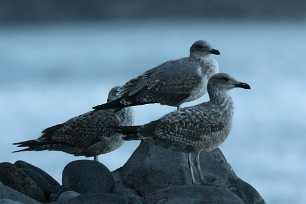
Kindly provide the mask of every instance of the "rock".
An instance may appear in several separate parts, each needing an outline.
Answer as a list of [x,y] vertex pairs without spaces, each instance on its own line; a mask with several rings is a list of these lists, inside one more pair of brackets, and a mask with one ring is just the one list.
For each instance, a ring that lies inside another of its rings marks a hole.
[[28,163],[24,161],[19,161],[21,160],[17,161],[13,164],[20,170],[21,170],[27,175],[32,178],[33,182],[34,180],[38,186],[42,189],[48,201],[49,200],[50,202],[50,195],[53,194],[58,194],[61,190],[62,192],[62,186],[54,179],[48,174],[44,171],[39,168]]
[[[169,186],[185,185],[187,184],[191,185],[192,181],[188,165],[188,155],[185,153],[173,151],[154,145],[142,141],[138,147],[124,166],[117,170],[121,175],[122,180],[125,184],[134,189],[140,197],[145,197],[151,193]],[[226,182],[228,177],[231,172],[231,168],[227,163],[219,149],[217,149],[210,153],[201,153],[201,162],[207,164],[202,167],[205,178],[207,182],[211,182],[215,185],[224,185]],[[200,178],[195,174],[196,177],[200,182]]]
[[145,200],[145,204],[176,204],[199,204],[197,203],[206,204],[216,203],[221,204],[244,204],[244,202],[236,195],[226,188],[210,186],[192,185],[182,185],[180,186],[175,186],[169,187],[159,190],[151,195]]
[[49,197],[49,202],[57,202],[61,194],[62,194],[67,191],[71,191],[72,190],[66,187],[62,187],[60,191],[56,193],[51,193]]
[[30,169],[22,168],[24,169],[19,169],[21,170],[33,180],[43,191],[48,200],[51,193],[56,193],[60,191],[61,187],[60,185],[56,186],[52,186],[42,175],[37,172]]
[[2,184],[0,184],[0,199],[5,200],[12,200],[18,202],[20,202],[26,204],[38,204],[40,203],[33,199],[19,192],[14,189],[9,187]]
[[0,163],[0,179],[4,185],[8,186],[38,201],[44,202],[48,201],[47,200],[44,193],[40,187],[34,182],[32,178],[27,175],[21,170],[20,170],[12,164],[7,162],[2,162],[4,163]]
[[37,167],[24,161],[19,160],[14,163],[15,166],[22,169],[31,169],[31,170],[36,172],[42,176],[43,176],[46,181],[51,185],[54,186],[58,186],[60,185],[57,181],[44,171]]
[[71,199],[67,202],[64,204],[85,204],[83,203],[90,204],[102,204],[100,203],[107,204],[127,204],[127,202],[122,196],[108,193],[100,193],[98,194],[84,194]]
[[256,190],[255,188],[246,182],[242,180],[236,176],[234,176],[230,178],[230,184],[229,189],[238,196],[242,200],[246,203],[255,204],[265,204],[265,202],[264,200]]
[[79,161],[74,161],[70,163],[64,168],[62,178],[62,182],[63,186],[70,188],[72,190],[82,194],[97,193],[106,193],[111,192],[114,186],[114,179],[112,175],[108,169],[102,164],[96,161],[86,160],[77,160]]
[[145,201],[137,195],[132,189],[130,189],[123,184],[121,180],[119,172],[112,172],[113,176],[115,180],[115,185],[114,189],[112,193],[120,195],[127,199],[127,202],[130,204],[141,204]]
[[62,193],[58,198],[57,203],[60,204],[64,203],[68,201],[73,198],[78,197],[76,196],[82,195],[74,191],[66,191]]
[[[142,141],[139,146],[134,152],[124,166],[114,172],[119,174],[123,183],[129,188],[133,189],[141,197],[146,197],[152,193],[164,188],[183,185],[190,185],[191,188],[192,181],[188,165],[188,155],[185,153],[173,151],[164,148]],[[239,179],[228,163],[220,150],[218,149],[208,153],[202,152],[200,158],[201,166],[205,180],[212,185],[222,187],[229,189],[248,204],[257,203],[263,200],[256,190],[249,185],[245,185],[246,183]],[[201,181],[195,168],[194,169],[196,180]],[[242,184],[244,187],[241,188]]]
[[0,204],[23,204],[23,203],[16,201],[10,200],[12,199],[0,199]]

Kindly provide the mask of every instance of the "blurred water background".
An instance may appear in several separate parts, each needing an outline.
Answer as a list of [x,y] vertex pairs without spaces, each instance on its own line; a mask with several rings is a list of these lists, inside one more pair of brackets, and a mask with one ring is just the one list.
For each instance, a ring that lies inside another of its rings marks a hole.
[[[306,82],[306,15],[298,12],[291,16],[267,16],[250,12],[252,17],[245,15],[238,16],[232,11],[234,18],[228,18],[229,14],[222,16],[219,10],[216,20],[213,14],[207,16],[199,15],[176,18],[175,14],[160,18],[138,14],[127,19],[128,13],[117,11],[118,15],[109,19],[94,14],[99,12],[98,6],[92,16],[69,15],[63,11],[59,17],[55,14],[40,19],[38,12],[30,9],[22,15],[18,12],[5,15],[0,12],[0,138],[0,162],[14,162],[18,160],[24,160],[41,168],[61,182],[61,173],[65,165],[71,161],[86,158],[73,156],[60,152],[28,152],[11,154],[16,148],[11,143],[37,138],[44,128],[63,122],[70,118],[91,110],[91,107],[106,101],[108,91],[114,86],[119,85],[153,67],[171,59],[176,59],[189,55],[189,48],[194,41],[201,39],[209,41],[222,55],[214,57],[219,61],[220,71],[231,74],[238,80],[249,83],[253,89],[247,90],[234,89],[230,93],[236,105],[233,128],[229,137],[220,147],[228,161],[239,177],[253,185],[268,203],[286,204],[291,203],[306,203],[306,150],[305,146],[306,142],[306,96],[305,92]],[[120,149],[100,157],[100,161],[113,171],[124,164],[140,142],[126,142]],[[176,108],[157,105],[135,106],[136,124],[142,124],[157,119]],[[188,106],[207,101],[209,97],[205,96],[197,100],[183,105]],[[298,0],[296,11],[305,5]],[[43,1],[30,1],[34,4]],[[135,14],[134,9],[130,13]]]

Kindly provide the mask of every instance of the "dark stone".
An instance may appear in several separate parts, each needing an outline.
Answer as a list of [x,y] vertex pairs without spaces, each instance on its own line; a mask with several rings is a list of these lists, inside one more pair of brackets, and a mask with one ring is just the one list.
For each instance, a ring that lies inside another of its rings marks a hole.
[[62,178],[62,182],[63,186],[67,187],[74,191],[78,192],[82,194],[97,193],[106,193],[111,192],[114,186],[114,179],[112,175],[108,169],[102,164],[96,161],[86,160],[77,160],[79,161],[74,161],[70,163],[64,168]]
[[34,171],[43,176],[45,180],[47,180],[48,183],[53,186],[59,186],[60,184],[52,177],[47,173],[41,169],[35,166],[24,161],[19,160],[14,163],[15,166],[22,169],[27,168],[25,169],[30,169]]
[[34,171],[31,169],[29,169],[23,168],[19,170],[21,170],[27,175],[32,178],[32,179],[43,191],[47,199],[48,199],[51,193],[58,193],[56,192],[60,191],[61,187],[60,185],[56,186],[52,186],[42,175],[35,171]]
[[[125,165],[116,171],[120,172],[122,180],[125,184],[132,188],[142,197],[146,197],[148,194],[167,187],[170,186],[184,185],[188,184],[191,185],[192,181],[188,165],[188,155],[185,153],[173,151],[145,142],[141,142],[140,146],[135,151]],[[224,185],[231,170],[230,166],[227,163],[219,149],[218,149],[210,153],[201,153],[201,161],[207,165],[202,167],[206,181],[211,182],[215,185]],[[200,179],[197,175],[195,169],[195,175],[197,180],[200,181]]]
[[16,201],[10,200],[12,199],[0,199],[0,204],[23,204],[23,203]]
[[265,204],[265,202],[264,200],[256,190],[255,188],[246,182],[235,176],[234,176],[230,178],[230,184],[229,189],[238,196],[242,200],[246,203],[257,204]]
[[83,203],[90,204],[127,204],[127,201],[122,196],[114,194],[106,193],[100,193],[98,194],[84,194],[71,199],[67,202],[64,204],[85,204]]
[[19,192],[14,189],[4,185],[0,183],[0,199],[7,199],[26,204],[39,204],[39,202]]
[[67,191],[71,191],[71,189],[67,187],[63,187],[63,185],[61,189],[58,193],[51,193],[49,198],[49,202],[57,202],[59,198],[63,193]]
[[64,192],[60,195],[59,196],[57,202],[59,204],[64,203],[68,201],[73,198],[78,196],[82,194],[80,194],[74,191],[66,191]]
[[112,193],[120,195],[127,199],[127,202],[130,204],[141,204],[145,201],[137,195],[136,192],[131,189],[130,189],[123,184],[121,180],[119,172],[114,172],[112,173],[115,180],[115,185],[114,189]]
[[4,185],[8,186],[32,198],[38,201],[44,202],[48,201],[47,200],[43,191],[42,190],[36,183],[32,178],[27,175],[21,170],[20,170],[15,166],[13,164],[6,162],[2,162],[4,163],[0,163],[0,179]]
[[[192,181],[188,165],[188,154],[170,150],[142,141],[139,146],[134,152],[130,158],[123,167],[119,168],[115,172],[119,174],[123,183],[129,188],[133,189],[141,197],[146,197],[152,193],[164,188],[182,185],[191,185]],[[247,203],[259,203],[256,201],[264,201],[254,188],[244,182],[237,182],[241,180],[236,175],[220,150],[218,149],[208,153],[202,152],[200,158],[201,166],[205,180],[208,186],[214,186],[223,187],[230,190]],[[198,182],[200,179],[195,168],[194,169],[195,177]],[[241,188],[242,184],[244,187]]]
[[43,190],[46,197],[50,202],[50,195],[53,194],[58,194],[61,190],[62,192],[62,186],[54,179],[48,174],[44,171],[39,168],[28,163],[23,161],[16,161],[14,165],[20,170],[21,170],[27,175],[32,178],[33,182],[34,180],[38,186]]
[[239,197],[226,188],[220,187],[209,186],[193,185],[184,185],[180,186],[175,186],[169,187],[159,190],[151,195],[145,200],[145,204],[157,204],[155,203],[162,204],[187,204],[185,203],[192,204],[210,204],[214,203],[223,204],[245,204]]

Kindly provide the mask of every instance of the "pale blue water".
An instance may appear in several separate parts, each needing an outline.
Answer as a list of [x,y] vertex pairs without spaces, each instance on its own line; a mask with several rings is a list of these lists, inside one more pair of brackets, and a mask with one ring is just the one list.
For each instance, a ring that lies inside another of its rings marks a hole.
[[[209,22],[205,21],[183,22],[174,22],[108,23],[14,27],[0,28],[0,138],[0,162],[7,161],[25,160],[43,169],[60,181],[63,168],[70,161],[84,157],[77,158],[61,152],[29,152],[14,154],[10,153],[16,149],[11,143],[39,137],[41,130],[52,125],[63,122],[72,117],[91,110],[92,106],[105,102],[108,90],[115,85],[121,85],[129,79],[167,60],[188,56],[190,44],[200,39],[208,40],[217,49],[221,51],[221,55],[216,57],[219,62],[220,70],[229,73],[239,80],[251,84],[252,90],[237,89],[230,91],[236,106],[233,129],[228,139],[220,147],[237,174],[256,188],[268,203],[306,203],[306,147],[306,121],[306,96],[305,92],[306,82],[306,23],[290,23],[272,22],[268,23],[250,22]],[[100,156],[100,161],[113,170],[123,165],[137,146],[139,142],[128,142],[121,148],[109,154]],[[136,124],[142,124],[160,117],[175,108],[157,105],[149,105],[135,108]],[[188,106],[207,100],[207,96],[184,105]]]

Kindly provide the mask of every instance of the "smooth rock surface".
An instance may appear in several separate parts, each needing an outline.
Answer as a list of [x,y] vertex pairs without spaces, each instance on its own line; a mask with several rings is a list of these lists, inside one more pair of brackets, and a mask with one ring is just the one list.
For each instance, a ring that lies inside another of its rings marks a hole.
[[77,196],[81,195],[80,193],[73,191],[66,191],[62,193],[58,198],[57,203],[60,204],[64,203],[68,201],[73,198],[77,197]]
[[21,160],[17,161],[14,164],[18,169],[22,171],[27,175],[32,178],[33,182],[34,180],[38,186],[42,189],[48,201],[49,200],[50,202],[50,195],[52,194],[56,194],[62,191],[62,186],[54,179],[48,174],[44,171],[39,168],[28,163],[24,161],[19,161]]
[[124,198],[119,195],[107,193],[102,193],[98,194],[83,194],[74,198],[71,199],[67,202],[65,204],[105,204],[127,204],[127,202]]
[[72,190],[82,194],[97,193],[106,193],[111,192],[114,186],[114,179],[112,175],[108,169],[102,164],[96,161],[86,160],[78,160],[69,163],[63,170],[62,181],[63,186],[71,189]]
[[[168,150],[158,146],[142,141],[139,146],[134,152],[130,158],[123,167],[116,171],[119,171],[123,182],[130,187],[134,188],[138,195],[145,197],[150,193],[169,186],[185,185],[187,184],[191,185],[192,181],[188,165],[188,155],[185,153]],[[207,165],[202,167],[203,173],[207,182],[211,182],[215,185],[224,185],[227,181],[227,177],[231,172],[231,168],[227,163],[219,149],[218,149],[209,154],[201,153],[201,159],[202,163],[206,163]],[[200,179],[196,173],[196,178],[199,182]]]
[[136,192],[131,189],[130,189],[123,184],[121,180],[121,178],[119,172],[114,172],[112,173],[115,180],[115,185],[114,189],[112,193],[120,195],[127,199],[127,202],[130,204],[141,204],[145,201],[137,195]]
[[151,195],[145,200],[145,204],[187,204],[185,203],[192,204],[210,204],[214,203],[221,204],[244,204],[244,202],[236,195],[226,188],[209,186],[191,185],[183,185],[181,186],[177,186],[169,187],[159,190]]
[[39,204],[39,202],[19,192],[14,189],[9,187],[2,184],[0,184],[0,199],[8,199],[18,202],[16,201],[26,204]]
[[230,178],[230,184],[229,189],[238,196],[242,200],[246,203],[257,204],[264,204],[265,202],[264,200],[256,190],[255,188],[246,182],[235,176],[234,176]]
[[36,183],[32,178],[27,175],[21,170],[19,170],[16,166],[12,164],[7,162],[2,162],[4,163],[0,163],[0,180],[1,180],[3,184],[16,190],[19,192],[24,194],[38,201],[42,202],[46,202],[47,200],[43,191],[42,190]]
[[24,161],[19,160],[15,162],[14,165],[19,168],[24,169],[31,169],[31,170],[36,172],[44,177],[44,178],[50,185],[55,186],[59,186],[60,184],[52,177],[47,173],[41,169],[35,166]]
[[16,201],[10,200],[12,199],[0,199],[0,204],[23,204],[23,203]]
[[[116,171],[121,177],[123,183],[128,187],[135,190],[139,197],[146,197],[152,193],[165,188],[173,186],[186,185],[191,185],[192,181],[188,165],[188,155],[185,153],[173,151],[164,148],[142,141],[138,147],[124,166],[116,170]],[[258,203],[264,203],[264,200],[252,186],[244,182],[246,185],[242,188],[238,187],[242,185],[242,183],[237,181],[243,181],[236,176],[236,175],[220,150],[218,149],[208,153],[202,152],[200,159],[202,171],[206,181],[210,185],[222,187],[229,189],[244,201],[247,203],[257,203],[257,201],[263,201]],[[195,174],[196,180],[201,181],[197,173]]]

